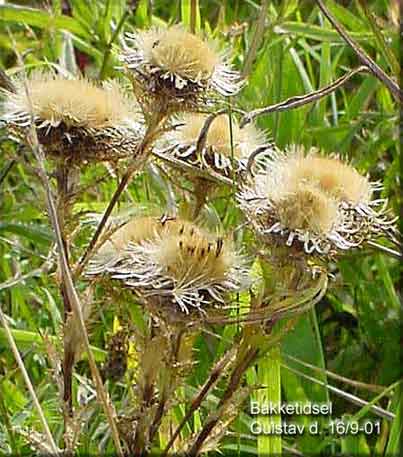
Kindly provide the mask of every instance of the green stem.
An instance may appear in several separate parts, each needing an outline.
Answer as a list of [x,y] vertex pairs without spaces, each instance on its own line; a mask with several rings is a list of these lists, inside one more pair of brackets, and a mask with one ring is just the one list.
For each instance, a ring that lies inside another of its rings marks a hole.
[[[281,404],[281,376],[280,372],[281,364],[281,357],[280,346],[276,345],[263,358],[259,360],[257,370],[257,384],[264,386],[258,391],[257,398],[259,405],[270,404],[277,406]],[[280,456],[282,451],[281,435],[260,433],[257,437],[257,448],[259,457],[266,457],[274,455]],[[275,415],[271,416],[266,415],[258,417],[259,423],[264,429],[268,429],[281,426],[281,415]]]
[[[327,387],[328,382],[327,381],[325,358],[319,326],[317,318],[316,311],[314,307],[310,310],[310,319],[313,326],[314,331],[317,342],[317,346],[319,354],[319,360],[320,366],[323,370],[320,374],[321,379]],[[328,390],[326,386],[325,390],[326,396],[326,402],[328,403],[330,402]]]

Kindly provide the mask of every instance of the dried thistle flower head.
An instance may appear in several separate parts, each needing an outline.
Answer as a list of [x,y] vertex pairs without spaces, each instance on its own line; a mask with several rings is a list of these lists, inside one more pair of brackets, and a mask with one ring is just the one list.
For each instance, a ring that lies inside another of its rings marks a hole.
[[389,213],[386,209],[386,200],[373,198],[374,191],[380,190],[379,183],[371,183],[367,177],[361,175],[350,165],[335,157],[322,157],[314,147],[306,153],[302,146],[292,146],[284,153],[278,151],[272,153],[266,165],[238,195],[240,206],[255,229],[272,243],[284,241],[287,246],[294,246],[298,250],[307,254],[333,255],[340,251],[360,246],[367,241],[383,235],[393,238],[395,232],[394,219],[389,218]]
[[120,57],[134,78],[141,86],[144,92],[144,97],[149,99],[150,95],[166,101],[164,103],[175,109],[185,110],[196,106],[202,101],[209,98],[207,92],[215,91],[222,95],[227,96],[237,93],[242,86],[239,74],[231,69],[224,55],[217,51],[215,44],[189,32],[179,25],[175,25],[165,29],[153,28],[145,31],[141,30],[131,34],[126,34],[126,42]]
[[142,127],[138,120],[139,116],[135,111],[135,103],[127,96],[117,82],[110,82],[101,87],[84,78],[69,79],[51,72],[35,72],[25,81],[21,78],[14,80],[15,92],[4,91],[5,98],[2,108],[2,119],[14,135],[24,140],[32,121],[36,128],[39,141],[45,149],[46,153],[54,157],[69,158],[74,161],[93,160],[113,160],[130,155],[140,138]]
[[227,115],[223,114],[214,118],[207,132],[206,142],[199,154],[197,148],[198,139],[207,119],[208,115],[197,113],[187,113],[177,118],[177,127],[166,133],[162,141],[162,153],[168,153],[181,160],[201,168],[211,169],[225,176],[232,176],[233,172],[238,173],[245,171],[249,156],[257,150],[265,151],[271,149],[271,145],[265,141],[264,134],[251,123],[241,129],[236,119],[232,119],[231,124]]
[[227,292],[239,290],[247,284],[247,274],[243,258],[234,248],[230,240],[216,237],[190,222],[174,218],[138,217],[115,232],[112,236],[100,249],[92,261],[87,273],[89,275],[107,275],[113,279],[120,280],[125,286],[134,290],[149,301],[155,299],[159,304],[171,306],[176,305],[187,314],[194,308],[201,310],[203,306],[224,301]]

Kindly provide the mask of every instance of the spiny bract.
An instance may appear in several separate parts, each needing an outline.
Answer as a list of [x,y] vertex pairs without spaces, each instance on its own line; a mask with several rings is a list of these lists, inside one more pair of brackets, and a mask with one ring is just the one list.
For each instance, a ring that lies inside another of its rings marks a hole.
[[117,82],[109,82],[101,86],[84,78],[70,79],[52,72],[34,72],[25,81],[21,78],[14,79],[15,92],[4,91],[5,99],[3,104],[1,118],[15,136],[24,140],[32,121],[36,127],[39,141],[45,149],[46,153],[55,157],[63,157],[78,161],[89,160],[114,160],[118,158],[128,156],[138,142],[141,135],[142,129],[135,103],[123,90]]
[[395,220],[389,217],[389,213],[386,209],[387,202],[383,199],[373,199],[373,193],[380,190],[379,184],[370,182],[367,177],[362,176],[350,165],[335,157],[322,157],[316,149],[312,148],[306,153],[303,147],[291,146],[285,153],[278,151],[272,153],[265,166],[249,183],[243,187],[238,196],[241,208],[254,228],[270,242],[279,242],[284,239],[286,246],[294,245],[307,254],[331,255],[356,247],[376,237],[384,235],[393,239],[396,231]]
[[232,70],[225,57],[217,51],[215,44],[189,32],[179,25],[175,25],[168,28],[154,28],[144,31],[142,30],[126,34],[126,41],[120,56],[121,61],[125,63],[128,70],[135,80],[140,83],[144,92],[143,102],[151,95],[162,100],[173,109],[183,110],[194,108],[209,98],[207,93],[211,90],[225,96],[236,94],[242,86],[242,82],[238,73]]
[[186,113],[177,117],[175,128],[166,133],[161,143],[160,149],[162,154],[171,154],[179,159],[201,168],[211,169],[226,176],[231,176],[233,170],[237,173],[246,171],[249,156],[258,150],[265,153],[273,147],[265,138],[264,134],[251,123],[241,129],[235,117],[230,121],[228,116],[224,114],[217,116],[212,122],[207,131],[206,141],[199,154],[197,152],[197,143],[208,116],[204,114],[194,113]]
[[216,302],[223,302],[226,293],[239,290],[247,284],[247,274],[244,258],[236,252],[231,240],[214,237],[206,231],[187,221],[175,218],[158,218],[145,216],[136,218],[115,232],[109,240],[105,242],[91,262],[87,275],[107,275],[114,279],[120,280],[126,286],[135,290],[141,295],[150,300],[154,297],[166,303],[175,303],[183,312],[188,313],[191,308],[198,308]]

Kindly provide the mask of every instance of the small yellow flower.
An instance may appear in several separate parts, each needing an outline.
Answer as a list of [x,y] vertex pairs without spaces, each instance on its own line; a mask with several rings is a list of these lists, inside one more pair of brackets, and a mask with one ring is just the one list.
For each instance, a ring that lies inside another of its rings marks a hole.
[[116,231],[109,240],[102,245],[94,258],[87,272],[88,276],[99,275],[106,275],[113,279],[121,281],[125,287],[131,288],[148,300],[157,300],[160,305],[177,305],[179,309],[187,314],[194,308],[201,310],[205,306],[218,302],[223,302],[227,293],[240,290],[247,285],[247,273],[244,259],[235,249],[230,240],[216,237],[192,223],[176,218],[137,217]]
[[292,146],[284,153],[277,151],[272,153],[265,166],[252,180],[249,184],[244,186],[238,196],[241,208],[254,228],[270,242],[279,242],[284,241],[287,246],[294,246],[307,254],[331,255],[360,246],[367,241],[383,235],[394,239],[396,231],[394,219],[389,217],[389,212],[386,208],[387,201],[383,199],[373,199],[373,193],[381,189],[378,183],[370,182],[367,177],[361,175],[350,165],[335,157],[322,157],[314,147],[306,153],[302,146]]
[[36,128],[39,141],[45,149],[46,153],[54,157],[67,158],[78,161],[89,160],[115,160],[129,155],[139,140],[142,128],[138,120],[140,116],[135,112],[134,103],[116,82],[110,82],[101,87],[95,83],[83,78],[70,79],[53,73],[34,72],[26,81],[26,87],[22,79],[14,79],[15,92],[4,91],[5,98],[2,108],[2,120],[19,139],[24,139],[32,122]]
[[237,93],[242,86],[240,75],[232,70],[225,57],[217,51],[215,44],[188,32],[181,25],[175,25],[165,29],[153,28],[145,31],[141,30],[131,34],[126,34],[126,41],[120,57],[136,80],[143,86],[145,97],[152,95],[166,99],[170,103],[179,103],[181,110],[198,105],[203,99],[208,98],[208,92],[214,91],[222,95],[227,96]]
[[205,145],[197,155],[197,141],[208,116],[204,114],[186,113],[176,118],[177,126],[166,134],[162,140],[161,153],[170,154],[179,159],[201,168],[212,169],[216,172],[226,176],[232,176],[233,172],[238,173],[245,172],[249,156],[256,151],[266,152],[272,148],[271,144],[266,141],[263,132],[259,131],[252,123],[241,129],[236,119],[232,119],[232,127],[227,114],[219,115],[213,120],[208,130]]

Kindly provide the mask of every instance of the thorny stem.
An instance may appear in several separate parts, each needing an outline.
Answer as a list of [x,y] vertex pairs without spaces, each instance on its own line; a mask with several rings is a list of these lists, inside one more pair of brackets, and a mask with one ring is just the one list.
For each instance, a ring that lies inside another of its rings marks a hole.
[[[257,357],[259,353],[268,349],[266,346],[257,347],[252,341],[255,330],[252,322],[248,322],[243,331],[242,342],[239,349],[237,362],[233,370],[225,391],[217,407],[217,413],[212,416],[206,423],[197,437],[189,452],[192,457],[196,456],[201,452],[203,444],[219,421],[224,411],[227,404],[231,399],[241,384],[243,375]],[[327,277],[324,272],[319,279],[317,285],[307,292],[300,295],[297,300],[292,298],[279,301],[284,304],[290,302],[290,308],[296,308],[296,313],[298,314],[307,309],[307,305],[303,306],[308,301],[311,308],[323,295],[327,288]],[[271,322],[274,323],[279,317],[279,305],[272,307],[271,314]],[[257,313],[262,306],[263,302],[259,301],[251,306],[250,314]],[[276,335],[270,340],[271,346],[275,343],[279,341],[280,336]]]
[[[108,397],[103,385],[95,360],[94,356],[91,350],[81,305],[73,283],[70,270],[68,266],[67,258],[60,228],[57,212],[44,166],[44,159],[38,143],[34,140],[32,147],[35,156],[39,163],[39,174],[42,182],[45,188],[49,215],[53,228],[55,232],[61,266],[62,278],[68,299],[72,307],[72,311],[77,315],[79,327],[84,341],[84,345],[87,352],[90,369],[96,388],[98,394],[103,405],[107,419],[111,428],[111,434],[114,441],[117,453],[121,457],[123,457],[123,453],[116,424],[114,418],[114,413],[113,408],[109,401]],[[37,132],[33,131],[34,135]]]
[[[75,289],[67,259],[65,248],[61,231],[57,209],[53,198],[49,180],[46,173],[45,164],[45,157],[39,143],[33,119],[31,115],[30,131],[27,136],[28,143],[38,164],[38,175],[45,191],[47,205],[49,218],[55,234],[59,257],[62,279],[69,301],[72,306],[72,310],[78,318],[78,324],[88,358],[91,373],[93,378],[97,393],[100,399],[111,430],[111,435],[114,442],[118,457],[124,457],[123,451],[120,442],[118,430],[114,419],[115,415],[114,409],[104,388],[90,345],[82,309],[78,295]],[[24,81],[25,92],[30,106],[30,112],[33,112],[30,95],[25,78]],[[19,53],[15,51],[20,65],[24,69],[24,64]],[[11,35],[14,50],[16,50],[16,43]]]
[[[57,191],[58,196],[57,207],[57,212],[59,221],[62,240],[66,255],[66,262],[70,268],[69,257],[69,244],[66,232],[66,222],[69,222],[70,217],[69,195],[69,189],[70,167],[63,163],[59,163],[56,169]],[[63,403],[65,430],[65,448],[69,446],[66,440],[69,418],[73,418],[72,384],[72,380],[74,360],[74,352],[64,337],[63,382]],[[63,300],[64,308],[63,323],[64,321],[64,331],[66,331],[66,324],[68,319],[72,312],[72,308],[64,282],[62,281],[60,285],[60,292]]]
[[113,407],[110,403],[102,382],[90,345],[81,306],[78,295],[75,289],[68,263],[62,236],[56,207],[52,195],[49,183],[44,166],[44,157],[36,137],[36,133],[32,124],[32,142],[31,146],[34,154],[39,164],[38,172],[46,193],[46,197],[49,215],[55,233],[61,267],[62,278],[68,299],[72,307],[72,310],[78,318],[78,323],[84,342],[84,346],[87,352],[90,369],[95,385],[111,429],[111,434],[114,441],[117,453],[119,457],[123,457],[123,451],[121,447],[117,427],[114,418],[114,414]]
[[[135,453],[142,451],[142,456],[146,457],[149,453],[144,448],[152,444],[154,438],[159,428],[165,412],[170,395],[178,386],[178,379],[182,381],[183,377],[180,372],[176,371],[177,369],[181,370],[181,349],[182,343],[186,344],[184,340],[186,328],[179,329],[175,328],[174,332],[170,334],[168,344],[170,353],[167,362],[165,362],[163,368],[164,376],[167,376],[159,390],[160,390],[159,399],[154,416],[151,423],[148,427],[144,427],[141,418],[136,431],[136,439],[146,444],[142,446],[138,444],[136,449],[135,447]],[[137,429],[143,429],[144,433],[143,437],[137,436]]]
[[161,123],[163,123],[166,117],[163,113],[157,112],[155,117],[151,119],[143,140],[136,148],[131,161],[126,172],[122,178],[106,209],[104,214],[94,234],[87,247],[87,248],[74,271],[74,278],[79,277],[89,259],[106,224],[119,198],[135,172],[141,170],[147,161],[149,150]]
[[362,47],[351,38],[343,26],[337,22],[337,21],[326,7],[322,0],[316,0],[316,2],[323,13],[344,40],[355,52],[362,63],[367,66],[371,73],[385,85],[390,91],[396,100],[402,104],[403,104],[403,93],[396,82],[384,72],[384,71],[365,51]]
[[[169,396],[170,389],[173,390],[174,382],[165,382],[160,397],[160,399],[156,413],[150,428],[149,435],[149,442],[152,443],[154,437],[157,432],[163,418],[164,413],[165,409]],[[180,356],[180,350],[184,335],[185,329],[182,328],[175,334],[174,339],[172,346],[173,364],[174,365],[180,362],[179,358]]]

